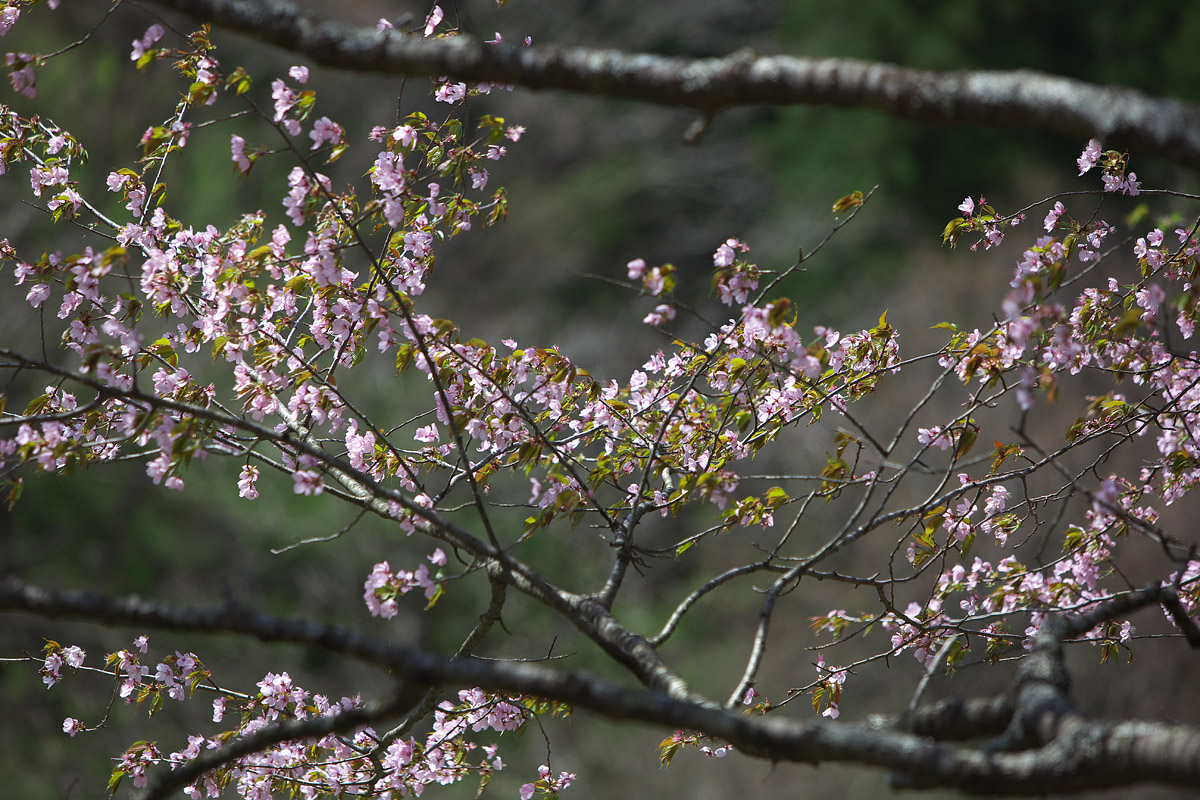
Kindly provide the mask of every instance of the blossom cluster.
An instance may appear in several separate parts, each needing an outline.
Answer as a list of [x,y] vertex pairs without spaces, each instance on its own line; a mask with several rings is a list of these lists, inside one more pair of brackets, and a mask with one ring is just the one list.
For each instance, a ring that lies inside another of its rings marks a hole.
[[[423,589],[427,600],[432,604],[439,594],[440,586],[436,579],[439,575],[431,577],[427,565],[421,564],[413,571],[393,571],[386,560],[375,565],[364,586],[364,600],[371,615],[389,618],[397,614],[397,597],[407,593],[415,588]],[[428,558],[433,565],[440,567],[446,564],[446,555],[439,547]]]
[[[290,791],[311,799],[353,785],[370,786],[379,798],[421,793],[426,786],[453,784],[473,775],[487,776],[505,768],[496,745],[480,745],[471,740],[475,733],[521,731],[533,714],[520,698],[492,694],[476,688],[458,692],[457,703],[447,699],[437,705],[428,735],[422,741],[412,737],[386,740],[370,726],[361,726],[351,736],[329,735],[304,742],[288,742],[232,760],[184,788],[189,798],[217,797],[230,785],[243,797],[266,797],[277,791]],[[154,742],[139,742],[122,753],[109,788],[127,779],[136,787],[146,787],[150,769],[160,764],[176,767],[196,759],[202,752],[222,747],[231,738],[247,736],[278,720],[304,720],[331,716],[363,706],[361,697],[332,698],[300,688],[286,672],[268,672],[257,684],[258,692],[249,696],[218,688],[195,654],[175,652],[151,667],[141,661],[149,648],[148,636],[139,636],[130,647],[107,655],[108,673],[116,672],[120,698],[155,713],[165,696],[178,701],[189,699],[201,687],[214,694],[212,722],[221,723],[236,710],[234,729],[208,735],[188,734],[186,747],[166,753]],[[86,655],[80,647],[47,643],[41,674],[48,687],[59,683],[63,666],[83,669]],[[71,736],[99,729],[74,718],[66,718],[62,730]],[[546,785],[564,789],[571,781],[560,776]],[[380,769],[371,762],[377,756]]]
[[564,789],[568,788],[576,779],[576,775],[562,770],[557,777],[553,776],[552,772],[546,764],[538,767],[539,779],[535,782],[523,784],[520,788],[519,793],[520,800],[529,800],[534,796],[535,792],[545,796],[556,796]]
[[[68,255],[53,252],[27,262],[4,240],[0,248],[31,308],[56,307],[66,350],[75,354],[86,400],[54,383],[27,404],[11,434],[0,439],[0,471],[9,479],[23,463],[52,472],[138,453],[152,481],[182,491],[186,466],[195,458],[238,452],[246,459],[237,484],[242,498],[257,499],[260,473],[268,464],[289,473],[297,494],[321,494],[331,458],[377,480],[392,479],[419,496],[415,508],[433,505],[416,487],[427,455],[408,456],[354,412],[331,376],[360,363],[374,335],[377,352],[392,352],[401,370],[414,363],[431,378],[441,363],[464,375],[437,393],[438,421],[415,434],[423,443],[437,442],[438,424],[455,425],[463,407],[492,398],[490,363],[467,369],[473,359],[492,359],[480,347],[459,344],[440,321],[414,311],[412,300],[423,293],[437,242],[505,216],[503,189],[483,196],[489,169],[525,129],[490,116],[471,134],[457,113],[438,123],[417,112],[392,129],[376,128],[368,138],[380,146],[365,198],[335,193],[328,177],[303,165],[291,169],[280,207],[290,224],[267,225],[263,212],[246,215],[230,227],[189,226],[171,216],[155,177],[167,159],[182,158],[195,115],[223,92],[241,96],[251,88],[241,69],[226,75],[202,33],[177,50],[160,47],[166,31],[156,24],[134,42],[131,58],[142,69],[165,57],[193,84],[169,120],[145,131],[140,167],[112,170],[105,184],[124,206],[125,218],[105,216],[80,194],[76,173],[85,153],[76,138],[47,121],[0,108],[0,134],[18,146],[3,148],[0,172],[27,165],[31,189],[58,220],[88,214],[110,229],[115,246]],[[386,744],[368,727],[349,736],[289,743],[232,761],[188,789],[189,796],[215,796],[232,784],[240,796],[259,797],[286,786],[306,796],[340,792],[346,785],[371,785],[378,796],[398,796],[503,768],[493,746],[484,746],[477,766],[465,760],[478,746],[466,737],[470,732],[515,730],[526,724],[530,711],[506,699],[473,690],[436,708],[430,737]],[[153,743],[134,744],[122,757],[115,779],[145,785],[148,768],[157,763],[184,764],[233,736],[249,734],[282,718],[302,720],[362,706],[358,697],[333,700],[297,687],[286,672],[270,672],[252,697],[218,690],[214,722],[236,707],[241,720],[235,730],[211,736],[191,736],[185,749],[166,754]],[[118,678],[118,696],[154,710],[167,698],[182,701],[210,678],[191,653],[174,653],[154,665],[144,663],[145,638],[105,659]],[[271,83],[272,115],[288,148],[307,131],[310,147],[333,161],[350,145],[342,127],[325,116],[307,125],[316,100],[304,66]],[[397,596],[419,586],[433,602],[442,578],[423,565],[413,572],[394,572],[382,561],[369,579],[365,597],[372,613],[391,616]],[[561,392],[576,391],[557,354],[532,350],[515,368],[547,409],[555,408]],[[506,421],[490,428],[471,426],[467,434],[486,449],[504,452],[530,437],[524,426]],[[84,663],[81,648],[52,646],[40,667],[47,687]],[[390,231],[367,273],[345,257],[374,223]],[[282,444],[287,431],[333,435],[346,449],[329,453]],[[271,149],[231,136],[233,169],[246,175]],[[228,367],[227,386],[201,382],[191,362],[204,349]],[[214,421],[214,412],[230,402],[259,433]],[[486,84],[438,94],[462,110],[464,99],[496,88]],[[264,458],[252,445],[273,425],[276,457]],[[391,513],[411,532],[421,520],[390,500]],[[32,87],[33,77],[10,60],[15,80]],[[62,728],[72,736],[91,728],[69,718]],[[439,570],[447,560],[439,548],[428,559]],[[383,773],[364,754],[379,747]]]
[[[1177,228],[1177,246],[1169,246],[1163,227],[1153,227],[1129,249],[1137,270],[1133,279],[1102,275],[1098,284],[1075,289],[1074,301],[1060,299],[1061,288],[1093,271],[1115,252],[1104,248],[1115,228],[1093,213],[1079,213],[1077,221],[1064,201],[1052,198],[1043,226],[1048,235],[1039,237],[1017,263],[1002,317],[988,330],[965,330],[944,322],[951,335],[939,358],[940,365],[966,385],[976,381],[991,403],[1011,390],[1021,411],[1033,408],[1040,393],[1053,398],[1061,375],[1099,369],[1127,382],[1143,399],[1115,390],[1093,397],[1067,433],[1068,446],[1119,436],[1153,434],[1157,451],[1135,478],[1112,475],[1093,488],[1085,523],[1064,526],[1062,553],[1040,565],[1025,564],[1012,552],[1013,538],[1034,516],[1028,500],[1015,497],[1022,470],[1006,473],[999,467],[1013,457],[1032,463],[1022,447],[997,441],[991,468],[984,476],[957,472],[957,486],[945,486],[941,497],[911,511],[913,527],[905,553],[915,571],[951,560],[926,597],[882,618],[891,636],[891,656],[910,651],[928,669],[956,663],[970,646],[964,632],[975,632],[990,659],[1036,632],[1048,609],[1084,610],[1115,596],[1121,588],[1106,584],[1120,539],[1146,530],[1157,537],[1154,498],[1170,506],[1200,480],[1191,426],[1200,421],[1194,353],[1173,352],[1166,344],[1169,324],[1186,343],[1194,334],[1198,290],[1193,286],[1199,251],[1193,229]],[[1106,151],[1093,139],[1078,160],[1081,175],[1100,165],[1105,191],[1137,195],[1141,189],[1124,153]],[[981,430],[966,414],[956,422],[917,428],[916,443],[959,459],[973,445]],[[965,215],[946,226],[948,243],[969,231],[981,232],[985,241],[1005,224],[1019,222],[969,198],[958,209]],[[1200,618],[1200,570],[1190,565],[1163,581],[1178,586],[1185,609]],[[1084,636],[1102,646],[1102,658],[1130,642],[1134,627],[1127,621],[1101,625]],[[842,638],[852,624],[865,624],[871,617],[837,610],[814,620],[814,627]],[[967,554],[982,535],[1004,554],[996,561]],[[1028,626],[1014,631],[1015,614],[1027,613]]]
[[[468,338],[454,322],[431,315],[422,301],[445,241],[506,217],[508,200],[492,174],[526,129],[495,115],[474,115],[467,103],[505,87],[440,78],[431,87],[439,117],[415,111],[362,137],[321,115],[303,64],[272,80],[261,117],[278,138],[266,144],[230,134],[228,168],[247,179],[264,159],[291,157],[274,217],[258,210],[222,228],[174,217],[158,178],[168,161],[185,158],[193,130],[230,121],[205,110],[221,97],[235,101],[253,90],[248,74],[222,65],[203,29],[173,49],[162,26],[153,25],[131,44],[130,58],[141,70],[170,59],[188,86],[170,115],[141,135],[141,161],[107,173],[103,199],[80,191],[85,150],[75,137],[47,120],[0,107],[0,172],[18,172],[53,220],[92,226],[112,242],[27,258],[5,239],[0,250],[27,305],[58,330],[68,367],[6,353],[5,365],[55,376],[17,411],[0,417],[0,477],[14,497],[26,471],[59,473],[119,459],[141,459],[151,483],[182,492],[190,463],[218,455],[235,460],[239,497],[257,500],[263,471],[278,471],[298,496],[343,496],[394,522],[397,530],[441,538],[473,574],[490,562],[516,576],[515,548],[561,519],[573,527],[585,520],[622,545],[645,514],[678,515],[690,504],[706,504],[719,522],[663,551],[681,555],[700,540],[740,528],[774,529],[777,515],[852,494],[860,500],[843,532],[819,556],[887,527],[900,526],[890,570],[895,587],[924,578],[920,598],[857,614],[838,608],[812,621],[817,632],[842,640],[877,622],[890,636],[881,658],[909,652],[928,670],[954,663],[979,639],[991,658],[1031,636],[1051,609],[1082,610],[1117,595],[1113,555],[1127,538],[1156,530],[1159,512],[1200,483],[1200,358],[1185,349],[1200,315],[1200,243],[1191,229],[1161,220],[1120,246],[1113,226],[1077,199],[1048,198],[1042,229],[1014,266],[1007,296],[990,326],[967,329],[946,322],[947,342],[935,355],[942,381],[968,392],[965,412],[926,421],[921,400],[889,445],[869,435],[850,409],[902,368],[899,333],[884,312],[871,328],[844,331],[811,322],[790,298],[771,295],[745,241],[730,236],[717,243],[710,260],[721,323],[649,354],[628,376],[595,377],[557,347]],[[353,791],[390,799],[505,768],[495,746],[477,744],[475,733],[520,731],[539,713],[565,713],[538,700],[469,689],[430,705],[430,733],[422,737],[377,732],[371,727],[274,745],[231,759],[188,788],[189,796],[338,795]],[[116,775],[142,787],[153,764],[177,766],[284,720],[314,720],[368,707],[358,696],[338,699],[299,687],[285,670],[268,672],[249,695],[222,688],[193,653],[177,651],[152,664],[144,636],[104,659],[119,698],[149,709],[211,691],[214,724],[236,716],[232,730],[193,735],[174,753],[142,741],[123,752]],[[1089,508],[1059,529],[1062,548],[1046,559],[1019,549],[1036,528],[1039,508],[1060,498],[1031,497],[1026,477],[1083,443],[1123,445],[1144,438],[1154,449],[1135,477],[1067,478],[1062,495],[1087,495]],[[1088,399],[1059,453],[995,439],[992,457],[965,458],[984,435],[983,412],[1011,398],[1020,413],[1055,397],[1062,377],[1100,371],[1123,385]],[[844,423],[819,475],[788,476],[767,487],[747,467],[762,448],[827,415]],[[454,578],[440,546],[412,571],[377,561],[363,584],[363,601],[372,616],[394,618],[403,597],[418,589],[431,607]],[[384,421],[366,416],[344,375],[381,358],[422,400],[413,413]],[[626,285],[655,304],[642,321],[663,328],[680,314],[681,269],[635,257],[624,265]],[[996,248],[1024,221],[1024,212],[1004,215],[982,197],[963,199],[943,238]],[[1094,195],[1142,193],[1127,156],[1092,140],[1078,160],[1080,176],[1099,166],[1102,185]],[[850,666],[828,667],[821,655],[808,691],[816,713],[837,720]],[[372,163],[362,187],[339,188],[320,170],[366,140]],[[82,648],[49,642],[38,672],[48,688],[86,665]],[[515,486],[524,526],[497,534],[490,524],[492,486]],[[1188,560],[1166,577],[1193,616],[1200,608],[1200,562]],[[664,762],[684,744],[719,759],[730,747],[682,730],[660,745]],[[557,795],[576,779],[545,764],[519,794]],[[39,57],[9,53],[13,87],[32,96]],[[1086,635],[1104,647],[1130,645],[1132,625],[1113,622]],[[899,483],[931,475],[927,498],[896,510]],[[452,36],[436,4],[418,30],[381,36]],[[463,509],[476,510],[490,540],[486,544],[450,520]],[[779,569],[792,527],[756,568]],[[20,7],[10,2],[0,16],[0,35],[17,23]],[[750,713],[770,710],[751,687],[742,695]],[[96,727],[68,717],[62,728],[71,737]],[[857,192],[834,206],[842,212],[866,200]],[[880,578],[845,578],[881,588]]]

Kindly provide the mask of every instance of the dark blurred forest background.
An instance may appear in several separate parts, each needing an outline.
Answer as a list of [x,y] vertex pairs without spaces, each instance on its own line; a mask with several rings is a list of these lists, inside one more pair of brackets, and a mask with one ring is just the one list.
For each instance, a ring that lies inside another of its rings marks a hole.
[[[1085,143],[1016,129],[929,128],[868,112],[803,107],[734,109],[720,114],[695,145],[683,140],[692,112],[604,98],[520,90],[473,103],[473,113],[498,113],[529,131],[492,170],[492,184],[508,187],[511,213],[505,224],[457,238],[442,249],[424,310],[458,321],[467,336],[559,347],[600,379],[624,381],[652,350],[670,343],[639,322],[652,304],[594,276],[620,280],[631,257],[678,265],[682,296],[714,317],[725,313],[707,294],[712,251],[728,236],[745,240],[760,267],[785,268],[833,227],[830,203],[851,191],[880,187],[863,213],[781,291],[797,302],[805,332],[818,323],[848,331],[870,326],[886,307],[908,356],[938,346],[929,326],[943,319],[983,325],[1011,275],[1015,251],[973,254],[941,248],[940,231],[965,195],[980,196],[1007,211],[1058,191],[1098,186],[1075,177],[1074,160]],[[354,523],[357,511],[324,498],[294,498],[286,481],[264,476],[258,502],[237,498],[235,464],[212,461],[191,468],[183,494],[152,486],[141,463],[116,464],[65,480],[29,475],[23,501],[0,514],[0,570],[40,584],[204,605],[232,598],[277,614],[312,617],[451,652],[478,612],[470,591],[453,591],[429,614],[412,607],[387,623],[370,618],[361,604],[362,582],[376,560],[414,566],[431,548],[364,518],[334,542],[271,553],[299,539],[332,534]],[[513,0],[500,12],[491,0],[458,0],[458,16],[467,35],[582,46],[700,57],[749,48],[762,53],[855,57],[933,69],[1032,69],[1200,101],[1200,5],[1169,0],[1097,3],[754,0],[654,4],[629,0]],[[79,674],[47,693],[32,665],[0,667],[2,794],[25,798],[99,797],[116,754],[138,738],[157,738],[166,753],[186,745],[185,732],[214,732],[205,699],[170,705],[152,721],[117,703],[105,731],[71,740],[60,732],[63,716],[98,722],[107,705],[103,678]],[[685,751],[664,771],[654,751],[664,732],[580,719],[549,725],[553,767],[581,774],[571,796],[724,798],[752,793],[767,797],[875,797],[885,788],[884,774],[838,767],[780,767],[736,756],[718,761]],[[154,19],[127,4],[95,35],[107,45],[82,47],[52,61],[37,77],[41,112],[78,135],[91,154],[83,185],[100,197],[108,168],[135,165],[141,131],[165,118],[182,86],[165,61],[138,75],[128,49]],[[245,211],[266,210],[271,225],[281,220],[287,160],[266,158],[247,182],[236,181],[229,154],[230,126],[193,133],[185,157],[169,164],[167,209],[187,224],[226,226]],[[149,631],[152,655],[193,649],[225,685],[250,692],[266,670],[288,670],[304,687],[338,696],[378,690],[383,676],[332,658],[215,637],[186,640]],[[427,79],[369,76],[313,68],[318,111],[346,127],[352,150],[330,173],[337,185],[359,180],[374,156],[366,132],[430,104]],[[1093,692],[1099,715],[1173,716],[1200,705],[1193,673],[1163,665],[1149,650],[1131,665],[1096,667],[1096,652],[1081,652],[1076,663],[1093,667],[1079,693]],[[722,698],[744,662],[757,595],[744,589],[699,610],[669,645],[669,655],[705,665],[684,677]],[[779,666],[765,692],[780,695],[814,675],[807,617],[855,602],[844,588],[820,585],[788,600],[792,622],[776,623],[795,676]],[[0,230],[30,259],[43,250],[77,251],[89,241],[76,229],[48,226],[42,212],[26,203],[26,175],[11,174],[0,194]],[[86,647],[91,665],[144,631],[113,631],[12,616],[0,618],[0,657],[39,651],[43,636]],[[86,34],[108,6],[94,0],[66,0],[56,13],[40,6],[20,22],[3,47],[48,53]],[[701,557],[660,565],[626,614],[656,630],[695,576],[712,574],[717,562]],[[242,65],[256,78],[254,100],[269,108],[269,84],[300,58],[217,28],[212,36],[224,69]],[[907,655],[872,682],[848,680],[844,718],[906,706],[918,665]],[[538,656],[561,632],[537,608],[518,600],[489,656]],[[504,742],[509,769],[494,780],[488,796],[511,797],[547,757],[540,733],[531,729],[522,742]],[[361,379],[367,406],[382,414],[428,398],[427,386],[403,384],[383,365]],[[355,21],[424,19],[429,3],[344,0],[307,5]],[[0,341],[39,347],[23,290],[0,294]],[[1133,164],[1143,184],[1195,190],[1194,173],[1135,153]],[[569,574],[581,561],[567,531],[550,535],[540,565]],[[963,692],[1006,679],[963,671],[939,689]],[[819,459],[829,441],[813,434],[793,451],[797,461]],[[1015,246],[1038,235],[1033,219],[1012,234]],[[603,671],[586,646],[570,664]],[[21,112],[31,104],[5,87],[0,98]],[[271,130],[262,123],[248,133],[240,135],[269,143]],[[674,330],[683,337],[702,333],[683,319]],[[471,797],[474,784],[445,791],[446,796]],[[184,31],[194,23],[168,15]]]

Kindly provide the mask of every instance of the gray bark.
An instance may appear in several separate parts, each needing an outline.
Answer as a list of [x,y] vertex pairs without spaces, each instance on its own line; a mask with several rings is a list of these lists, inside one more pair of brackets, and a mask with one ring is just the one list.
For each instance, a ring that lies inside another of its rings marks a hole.
[[1101,85],[1033,71],[930,71],[852,59],[796,57],[741,51],[719,58],[696,59],[575,47],[515,47],[464,38],[428,39],[322,17],[283,0],[153,0],[158,5],[247,34],[325,66],[362,72],[450,77],[455,80],[511,84],[536,89],[578,92],[688,107],[708,117],[727,107],[754,105],[816,105],[873,110],[925,124],[1012,127],[1056,133],[1082,141],[1095,136],[1107,146],[1161,156],[1188,166],[1200,166],[1200,106],[1172,99],[1156,97],[1126,87]]

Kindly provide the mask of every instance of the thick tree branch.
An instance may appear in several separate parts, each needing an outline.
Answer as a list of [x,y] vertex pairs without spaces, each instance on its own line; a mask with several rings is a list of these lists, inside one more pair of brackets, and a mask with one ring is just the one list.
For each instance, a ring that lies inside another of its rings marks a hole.
[[[389,668],[397,679],[417,685],[440,683],[478,686],[559,700],[610,717],[698,731],[729,742],[748,754],[775,760],[806,763],[847,762],[886,768],[900,776],[896,784],[911,787],[951,786],[980,794],[1037,794],[1074,791],[1151,781],[1193,787],[1200,784],[1200,729],[1147,722],[1095,723],[1073,712],[1060,717],[1056,738],[1044,747],[1015,753],[958,748],[880,725],[878,718],[859,725],[815,721],[803,723],[778,715],[748,716],[642,689],[625,688],[578,673],[562,673],[539,665],[439,657],[343,629],[302,620],[286,620],[232,606],[216,609],[184,609],[137,599],[116,600],[82,592],[48,592],[11,579],[0,582],[0,609],[32,612],[46,617],[71,616],[111,624],[147,625],[175,630],[236,632],[267,641],[281,641],[338,652]],[[991,729],[1008,707],[986,700],[970,714],[983,722],[981,735]],[[918,728],[948,730],[923,713]],[[1050,628],[1046,639],[1070,628],[1070,618]],[[961,722],[963,708],[942,707]],[[970,735],[952,724],[956,736]]]
[[994,697],[965,699],[949,698],[905,712],[894,722],[887,718],[882,718],[876,723],[880,727],[895,727],[914,734],[941,740],[961,740],[1001,734],[1013,716],[1013,700],[1005,694]]
[[1015,127],[1051,132],[1079,139],[1100,138],[1105,144],[1155,154],[1191,166],[1200,166],[1200,106],[1117,86],[1107,86],[1031,71],[930,71],[849,59],[767,56],[745,51],[718,58],[694,59],[598,49],[492,45],[465,38],[425,39],[321,17],[282,0],[153,0],[159,5],[257,37],[322,65],[363,72],[449,76],[457,80],[505,83],[536,89],[565,90],[689,107],[708,115],[731,106],[808,104],[868,109],[927,124]]

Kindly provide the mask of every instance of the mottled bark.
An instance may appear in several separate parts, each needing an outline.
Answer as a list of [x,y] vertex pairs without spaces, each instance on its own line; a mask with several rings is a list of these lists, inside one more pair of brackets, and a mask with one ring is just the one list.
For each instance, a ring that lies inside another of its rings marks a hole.
[[832,58],[805,58],[740,51],[720,58],[695,59],[573,47],[515,47],[505,44],[489,44],[466,38],[428,39],[322,17],[280,0],[153,0],[160,6],[246,33],[322,65],[361,72],[440,76],[466,81],[506,83],[537,89],[572,91],[689,107],[707,116],[727,107],[751,105],[817,105],[870,109],[925,124],[1011,127],[1052,132],[1082,140],[1096,136],[1107,146],[1158,155],[1186,165],[1200,166],[1200,106],[1168,98],[1154,97],[1127,87],[1101,85],[1032,71],[927,71],[882,63]]
[[[772,760],[816,764],[827,762],[854,763],[891,770],[897,788],[953,787],[976,794],[1039,795],[1155,782],[1184,787],[1200,786],[1200,729],[1145,721],[1101,722],[1088,719],[1074,709],[1066,695],[1066,672],[1062,660],[1062,638],[1087,630],[1087,623],[1174,598],[1172,590],[1154,587],[1110,601],[1083,615],[1052,615],[1035,638],[1033,651],[1016,672],[1012,697],[940,703],[897,718],[873,717],[860,724],[787,719],[780,713],[757,717],[723,710],[702,699],[678,699],[658,691],[622,686],[578,672],[558,671],[541,665],[438,656],[345,629],[305,620],[287,620],[232,605],[208,609],[188,609],[136,598],[120,600],[83,592],[53,592],[30,586],[12,577],[0,583],[0,610],[80,618],[102,623],[158,627],[176,631],[223,631],[337,653],[384,667],[401,683],[395,698],[355,712],[346,727],[402,713],[424,687],[435,684],[483,687],[555,699],[612,718],[699,731],[729,742],[747,754]],[[145,797],[161,797],[195,779],[195,769],[157,774]],[[243,754],[245,742],[206,756],[202,769],[209,769]],[[264,743],[312,733],[289,722],[288,727],[261,733]],[[952,746],[933,738],[986,739],[982,746]],[[336,721],[316,720],[321,731],[342,729]],[[1009,728],[1000,737],[987,739],[1005,722]]]

